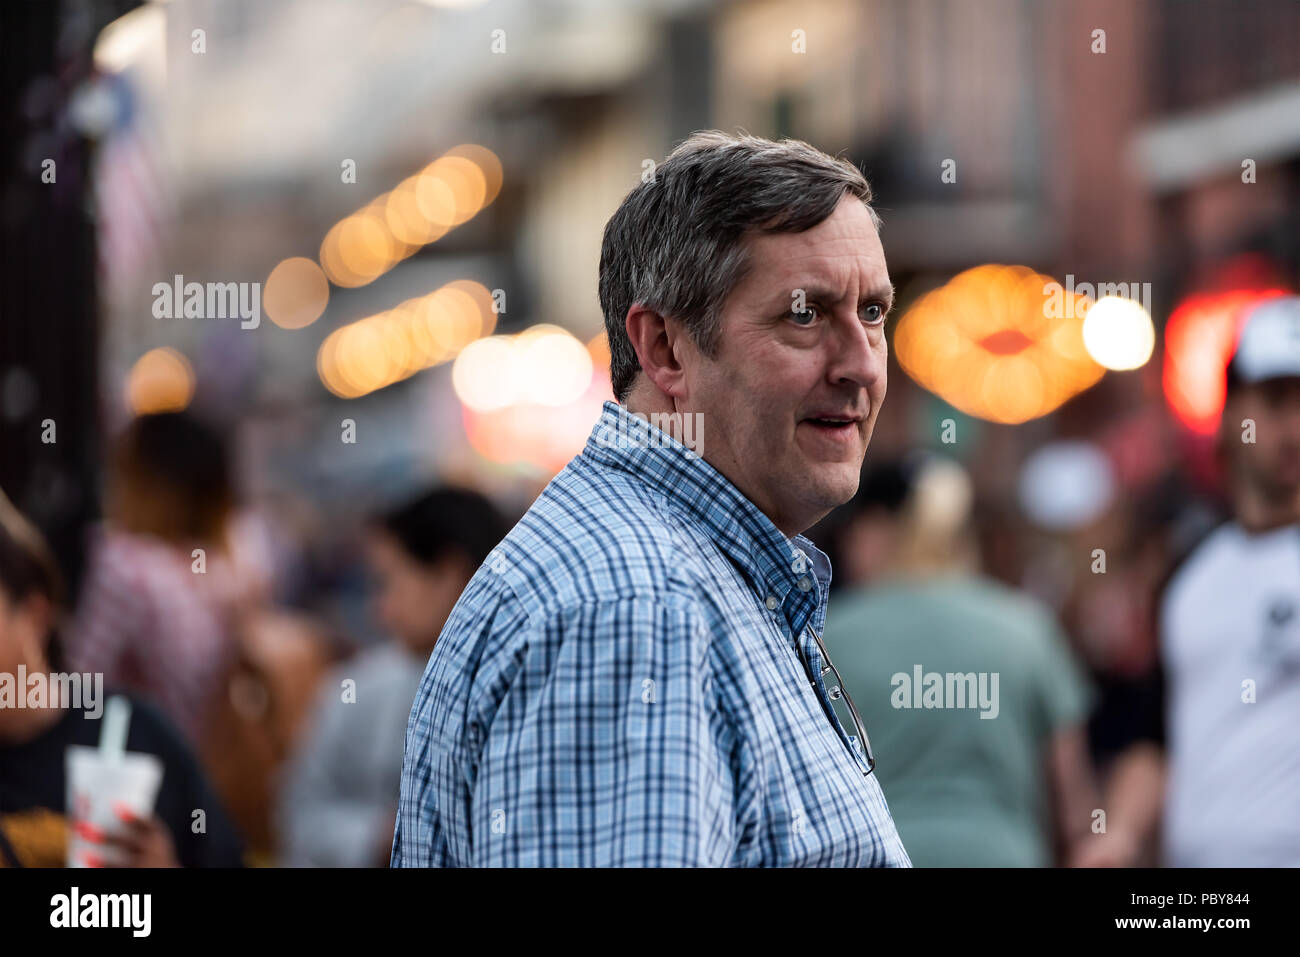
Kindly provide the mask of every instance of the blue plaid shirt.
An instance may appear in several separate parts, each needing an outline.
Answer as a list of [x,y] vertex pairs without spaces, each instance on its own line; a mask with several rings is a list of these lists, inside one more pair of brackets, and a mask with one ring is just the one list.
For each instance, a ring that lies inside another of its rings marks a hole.
[[827,557],[802,535],[790,540],[719,472],[669,435],[610,400],[581,454],[560,472],[475,574],[449,617],[424,673],[408,722],[392,866],[910,866],[876,777],[839,723],[832,724],[818,649],[809,629],[823,629],[830,569]]

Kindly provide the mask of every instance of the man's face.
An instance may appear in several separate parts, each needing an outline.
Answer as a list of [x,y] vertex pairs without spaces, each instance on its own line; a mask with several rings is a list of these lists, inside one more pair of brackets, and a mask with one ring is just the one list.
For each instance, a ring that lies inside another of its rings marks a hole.
[[[717,355],[710,360],[688,344],[682,357],[688,394],[679,399],[678,411],[703,414],[702,457],[727,477],[788,536],[803,531],[856,493],[863,459],[886,388],[886,343],[883,324],[893,296],[883,251],[869,212],[858,199],[846,195],[829,218],[803,233],[756,234],[749,239],[750,269],[723,306]],[[803,303],[796,301],[796,290],[803,290]]]
[[[1243,386],[1231,399],[1226,415],[1227,441],[1239,445],[1239,476],[1260,491],[1267,501],[1282,502],[1294,498],[1300,488],[1300,378],[1290,377],[1270,380],[1255,385]],[[1255,422],[1254,443],[1241,441],[1246,418]]]

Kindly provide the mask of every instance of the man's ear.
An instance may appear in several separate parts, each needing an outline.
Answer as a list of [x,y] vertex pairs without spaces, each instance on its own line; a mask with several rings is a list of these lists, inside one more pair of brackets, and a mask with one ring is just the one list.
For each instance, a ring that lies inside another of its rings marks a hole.
[[627,335],[637,355],[642,372],[660,392],[671,397],[679,397],[685,394],[684,368],[680,360],[679,351],[686,341],[686,334],[680,322],[639,304],[633,304],[625,320]]

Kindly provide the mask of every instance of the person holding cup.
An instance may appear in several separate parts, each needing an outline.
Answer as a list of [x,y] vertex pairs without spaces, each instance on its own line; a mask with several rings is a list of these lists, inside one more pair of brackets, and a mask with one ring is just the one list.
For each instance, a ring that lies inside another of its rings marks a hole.
[[59,571],[42,537],[0,491],[0,683],[5,693],[0,693],[0,867],[64,866],[73,836],[86,851],[77,862],[82,865],[139,867],[240,866],[243,844],[180,734],[151,706],[126,696],[132,717],[123,743],[129,757],[154,757],[163,771],[150,812],[108,799],[115,818],[111,827],[83,820],[68,803],[69,754],[99,745],[104,711],[102,675],[75,675],[80,700],[68,701],[54,690],[73,686],[63,664],[57,629],[63,590]]

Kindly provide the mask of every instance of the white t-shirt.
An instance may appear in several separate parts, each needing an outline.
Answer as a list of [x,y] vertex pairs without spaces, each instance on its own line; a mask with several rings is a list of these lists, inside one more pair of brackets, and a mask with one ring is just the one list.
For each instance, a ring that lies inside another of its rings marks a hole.
[[1172,866],[1300,866],[1300,524],[1252,535],[1233,522],[1213,532],[1173,578],[1163,600],[1161,638],[1169,698],[1167,719],[1170,766],[1164,823],[1166,863]]

